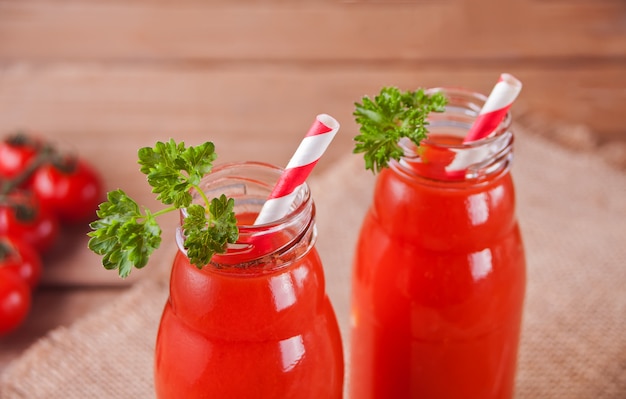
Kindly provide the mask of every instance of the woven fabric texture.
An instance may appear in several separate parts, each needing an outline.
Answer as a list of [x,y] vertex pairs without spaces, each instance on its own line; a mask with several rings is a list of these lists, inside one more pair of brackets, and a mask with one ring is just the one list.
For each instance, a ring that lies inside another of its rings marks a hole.
[[[610,166],[594,152],[568,149],[517,125],[513,174],[517,188],[518,214],[527,250],[528,281],[517,383],[516,398],[621,399],[626,397],[626,229],[626,174],[618,168]],[[6,370],[0,383],[0,399],[16,399],[153,398],[152,368],[154,343],[160,315],[167,296],[167,273],[157,273],[153,278],[140,281],[127,291],[113,304],[107,305],[69,327],[54,330],[30,348]],[[325,266],[328,292],[335,306],[344,338],[345,350],[349,350],[348,330],[351,259],[361,220],[371,200],[374,177],[363,169],[361,159],[351,155],[310,180],[316,204],[319,236],[317,246]],[[160,259],[154,259],[155,268],[167,269],[175,249],[172,245],[160,250]]]

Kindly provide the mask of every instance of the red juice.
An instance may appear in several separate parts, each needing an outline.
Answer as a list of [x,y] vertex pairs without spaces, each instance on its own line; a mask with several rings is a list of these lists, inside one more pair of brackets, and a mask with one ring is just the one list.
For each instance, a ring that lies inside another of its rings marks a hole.
[[462,171],[461,177],[444,169],[450,162],[448,155],[463,151],[460,138],[432,134],[419,151],[420,157],[394,162],[378,175],[372,204],[364,220],[356,249],[353,273],[351,355],[349,385],[351,399],[395,398],[476,399],[512,398],[525,285],[525,257],[515,211],[514,187],[508,166],[511,157],[501,156],[511,151],[512,137],[504,146],[488,145],[497,156],[487,155],[479,170]]
[[234,249],[225,255],[214,256],[214,263],[200,269],[191,264],[182,250],[177,253],[171,273],[170,296],[163,313],[157,340],[155,362],[155,380],[157,399],[184,398],[342,398],[343,364],[342,346],[338,326],[332,306],[326,294],[322,264],[313,244],[315,236],[312,215],[312,204],[301,213],[309,216],[293,230],[293,225],[285,221],[272,226],[273,232],[259,236],[249,232],[267,232],[268,227],[251,227],[256,213],[242,212],[237,215],[241,230],[239,244],[247,249]]

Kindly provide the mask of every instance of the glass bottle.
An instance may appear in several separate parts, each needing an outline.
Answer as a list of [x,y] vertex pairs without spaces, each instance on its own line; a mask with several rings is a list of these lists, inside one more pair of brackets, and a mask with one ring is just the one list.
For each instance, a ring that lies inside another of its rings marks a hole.
[[465,90],[433,89],[443,91],[449,102],[444,113],[431,114],[429,118],[429,137],[418,147],[409,141],[401,142],[405,153],[399,162],[392,161],[377,177],[373,200],[362,224],[353,266],[351,321],[351,351],[349,390],[351,399],[416,398],[466,398],[479,399],[512,398],[525,286],[525,256],[515,211],[514,185],[510,173],[513,143],[510,114],[488,138],[465,144],[461,141],[487,98],[483,95]]
[[314,245],[316,237],[315,208],[308,186],[302,185],[288,215],[275,222],[254,226],[254,220],[280,174],[282,169],[259,163],[238,163],[216,167],[202,182],[208,198],[224,194],[235,199],[235,207],[240,233],[238,243],[229,246],[227,253],[214,256],[211,263],[200,269],[190,264],[182,245],[182,233],[179,228],[177,236],[179,250],[175,258],[170,278],[170,294],[163,313],[157,338],[155,360],[155,384],[158,399],[186,398],[342,398],[343,360],[341,339],[334,311],[326,293],[322,264]]

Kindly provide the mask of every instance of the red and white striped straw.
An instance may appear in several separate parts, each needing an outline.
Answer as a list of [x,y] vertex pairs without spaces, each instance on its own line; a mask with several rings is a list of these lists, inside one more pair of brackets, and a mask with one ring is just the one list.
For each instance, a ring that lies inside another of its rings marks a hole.
[[519,94],[522,88],[522,83],[515,77],[507,73],[503,73],[494,87],[465,138],[464,141],[466,143],[481,139],[493,132],[502,121],[512,104]]
[[255,224],[263,224],[280,219],[287,214],[300,186],[305,182],[310,173],[330,144],[340,127],[339,123],[332,117],[326,114],[319,114],[303,139],[273,189],[268,199],[257,217]]

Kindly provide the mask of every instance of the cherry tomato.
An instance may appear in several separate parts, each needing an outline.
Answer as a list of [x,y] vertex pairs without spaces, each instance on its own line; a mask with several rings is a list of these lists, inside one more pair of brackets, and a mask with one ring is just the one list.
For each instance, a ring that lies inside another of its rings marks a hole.
[[55,215],[50,212],[47,208],[41,207],[36,197],[23,191],[16,191],[9,194],[0,196],[0,236],[9,236],[22,241],[30,245],[40,252],[44,252],[51,248],[57,238],[59,231],[59,222]]
[[71,224],[95,221],[96,211],[103,197],[103,189],[100,177],[85,160],[78,158],[65,158],[62,163],[48,163],[38,168],[33,177],[32,189],[42,204],[49,208],[59,217],[60,221]]
[[40,148],[40,143],[22,133],[17,133],[6,138],[0,142],[0,177],[7,179],[16,177],[26,169],[29,164],[36,156]]
[[0,335],[4,335],[17,329],[23,322],[26,318],[30,310],[32,301],[31,292],[26,282],[24,281],[12,271],[7,268],[0,267]]
[[16,239],[7,237],[0,237],[0,268],[11,270],[23,280],[27,283],[31,290],[37,286],[41,278],[43,267],[41,258],[35,249],[29,245]]

